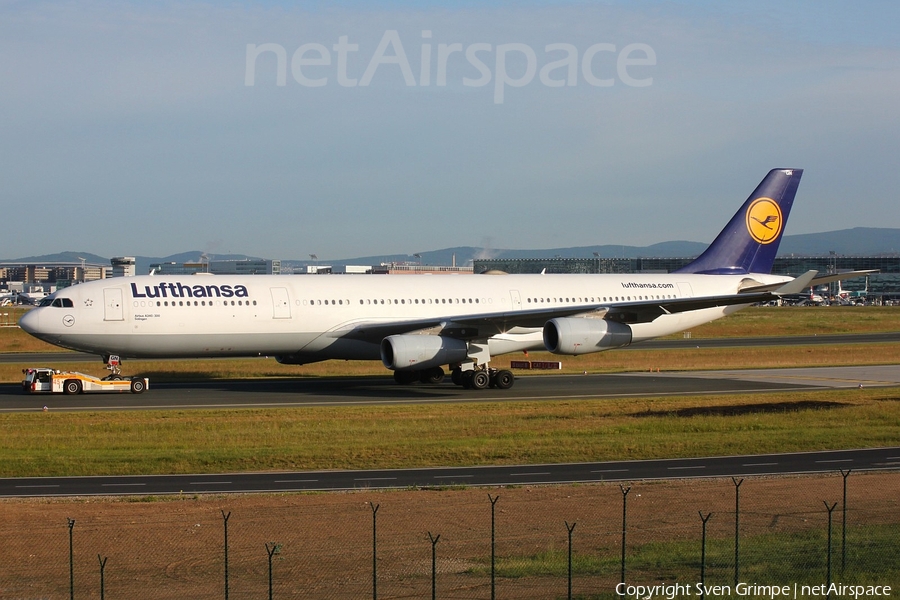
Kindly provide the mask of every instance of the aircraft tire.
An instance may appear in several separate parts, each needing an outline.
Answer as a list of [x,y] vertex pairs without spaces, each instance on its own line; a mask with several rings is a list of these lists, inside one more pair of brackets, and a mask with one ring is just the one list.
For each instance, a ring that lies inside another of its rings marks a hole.
[[423,370],[420,375],[420,382],[428,384],[439,384],[445,379],[445,373],[441,367],[434,367],[434,368]]
[[418,372],[412,371],[403,371],[395,370],[393,373],[393,377],[396,383],[403,385],[407,385],[412,383],[418,380],[420,376]]
[[66,380],[64,384],[64,393],[70,395],[78,394],[82,391],[82,387],[81,382],[77,380],[72,379],[70,380]]
[[461,380],[461,384],[464,389],[472,389],[473,385],[472,386],[472,382],[474,375],[474,371],[463,371],[460,376]]
[[487,388],[490,382],[490,378],[489,374],[485,371],[477,371],[472,374],[471,380],[471,389],[483,389]]
[[497,388],[502,389],[510,389],[513,385],[515,381],[515,376],[511,371],[507,370],[500,370],[493,379],[495,384]]
[[145,392],[145,383],[143,379],[138,377],[131,379],[130,389],[132,393],[139,394]]
[[463,385],[463,371],[459,368],[455,368],[451,370],[451,380],[453,384],[458,385]]

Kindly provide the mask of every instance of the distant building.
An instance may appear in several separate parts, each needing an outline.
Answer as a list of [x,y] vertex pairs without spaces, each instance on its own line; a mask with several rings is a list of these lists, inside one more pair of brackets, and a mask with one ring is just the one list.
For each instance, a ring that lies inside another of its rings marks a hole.
[[209,272],[216,274],[281,274],[281,260],[259,259],[246,259],[244,260],[222,261],[209,261]]
[[136,263],[135,257],[129,257],[114,257],[110,259],[110,261],[112,268],[112,277],[128,277],[135,276],[136,272],[135,261]]
[[26,285],[38,285],[47,291],[60,287],[65,287],[77,283],[107,278],[111,267],[83,262],[66,262],[14,263],[10,262],[0,265],[0,283],[13,282],[19,282]]
[[267,274],[281,274],[281,261],[266,259],[247,259],[243,260],[197,262],[183,263],[168,262],[164,263],[155,263],[150,265],[151,272],[160,275],[178,275],[202,273],[221,274],[242,274],[246,275]]
[[372,273],[374,267],[362,265],[342,265],[333,268],[333,273],[352,274],[367,274]]
[[422,265],[414,263],[382,263],[381,265],[373,267],[371,272],[374,274],[473,274],[473,267],[442,266],[428,265]]

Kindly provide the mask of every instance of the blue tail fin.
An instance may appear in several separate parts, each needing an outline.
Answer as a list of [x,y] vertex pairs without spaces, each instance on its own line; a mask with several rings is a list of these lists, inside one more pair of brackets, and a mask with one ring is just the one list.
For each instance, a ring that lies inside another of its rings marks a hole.
[[770,171],[710,246],[695,260],[675,272],[680,273],[717,274],[770,273],[802,174],[802,169],[776,169]]

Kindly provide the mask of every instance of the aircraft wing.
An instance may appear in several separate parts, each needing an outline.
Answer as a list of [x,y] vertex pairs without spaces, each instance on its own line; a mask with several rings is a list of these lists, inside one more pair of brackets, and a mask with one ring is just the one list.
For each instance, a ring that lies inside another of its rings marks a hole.
[[[839,273],[818,275],[812,278],[804,287],[817,286],[839,281],[848,280],[878,272],[878,270],[857,270],[855,271],[847,271]],[[784,284],[771,284],[769,285],[762,285],[745,288],[741,293],[756,293],[776,290]],[[800,293],[801,290],[793,293]],[[785,294],[791,292],[784,292]]]
[[707,308],[764,302],[776,299],[779,295],[769,292],[761,292],[690,298],[625,302],[614,305],[600,304],[585,304],[560,307],[489,313],[476,313],[452,317],[414,320],[352,323],[331,331],[328,335],[332,337],[355,339],[377,343],[386,336],[415,332],[425,332],[431,328],[437,334],[464,339],[486,338],[518,327],[527,328],[541,328],[549,319],[572,316],[602,318],[625,323],[650,322],[663,315]]
[[355,339],[378,343],[387,336],[435,329],[435,333],[467,339],[484,338],[508,331],[516,327],[540,328],[551,318],[581,315],[601,311],[597,316],[602,316],[603,304],[581,304],[561,307],[515,311],[480,313],[450,317],[395,321],[351,323],[329,332],[330,337]]

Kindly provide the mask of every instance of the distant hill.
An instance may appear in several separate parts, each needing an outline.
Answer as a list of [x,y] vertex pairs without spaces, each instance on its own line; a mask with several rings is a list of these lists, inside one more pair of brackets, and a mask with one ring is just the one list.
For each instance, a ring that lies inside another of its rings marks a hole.
[[109,265],[109,258],[89,253],[69,251],[59,253],[11,259],[3,259],[3,262],[8,262],[39,263],[43,262],[50,263],[80,263],[83,259],[87,264]]
[[[514,259],[563,257],[568,258],[590,258],[596,253],[603,258],[624,258],[647,257],[659,258],[696,256],[706,248],[706,243],[684,241],[668,241],[646,246],[608,245],[530,250],[512,249],[489,249],[467,246],[420,252],[420,257],[399,254],[337,259],[322,259],[316,262],[323,265],[375,265],[385,262],[420,262],[424,265],[451,265],[455,259],[456,266],[468,266],[477,258],[509,258]],[[853,228],[828,232],[785,236],[779,249],[779,256],[793,255],[826,256],[832,251],[839,255],[862,255],[871,256],[900,254],[900,228]],[[59,253],[3,260],[6,262],[79,262],[83,259],[88,263],[109,265],[109,258],[88,253],[67,251]],[[148,272],[151,263],[173,262],[179,263],[200,261],[204,253],[196,250],[160,257],[136,256],[136,272],[141,275]],[[239,254],[209,255],[210,260],[238,260],[258,257]],[[287,268],[304,266],[313,263],[308,259],[282,259],[283,266]]]

